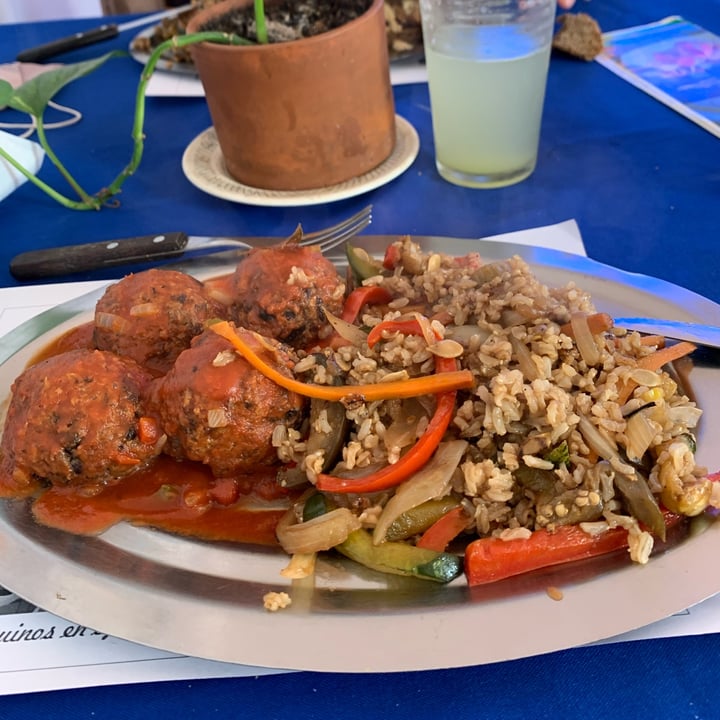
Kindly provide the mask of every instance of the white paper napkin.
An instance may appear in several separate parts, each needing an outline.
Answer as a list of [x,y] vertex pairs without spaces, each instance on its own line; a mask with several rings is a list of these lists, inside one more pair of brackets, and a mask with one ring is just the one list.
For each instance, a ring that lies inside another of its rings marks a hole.
[[[26,169],[33,174],[37,173],[42,165],[45,153],[41,146],[36,142],[16,136],[4,131],[0,130],[0,147]],[[0,202],[28,179],[6,159],[0,156]]]

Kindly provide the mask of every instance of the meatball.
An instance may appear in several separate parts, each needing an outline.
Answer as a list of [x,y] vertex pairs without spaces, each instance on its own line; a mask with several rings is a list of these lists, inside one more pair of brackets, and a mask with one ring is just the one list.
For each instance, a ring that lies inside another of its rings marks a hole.
[[338,316],[342,311],[344,284],[333,264],[316,248],[289,243],[278,247],[253,249],[237,267],[233,279],[233,299],[230,314],[237,324],[295,347],[306,347],[316,340],[328,326],[324,309]]
[[[193,340],[191,347],[181,353],[167,376],[154,381],[151,396],[152,405],[168,438],[164,450],[173,457],[198,461],[208,465],[216,477],[225,477],[277,462],[277,453],[272,443],[273,429],[280,424],[291,428],[301,422],[304,405],[304,398],[280,387],[260,373],[232,349],[230,343],[209,329]],[[278,345],[278,369],[282,370],[288,358]]]
[[145,466],[162,451],[159,433],[145,435],[139,428],[144,415],[142,398],[152,379],[151,375],[133,361],[100,350],[77,349],[48,358],[26,369],[14,382],[2,442],[2,455],[11,468],[15,483],[20,486],[39,482],[62,486],[74,486],[102,483],[125,476]]
[[201,282],[185,273],[163,269],[152,269],[139,273],[129,275],[109,287],[96,305],[94,339],[97,348],[111,351],[134,360],[157,376],[162,375],[168,371],[181,351],[189,347],[191,339],[200,333],[209,319],[227,316],[227,310],[221,303],[213,298]]

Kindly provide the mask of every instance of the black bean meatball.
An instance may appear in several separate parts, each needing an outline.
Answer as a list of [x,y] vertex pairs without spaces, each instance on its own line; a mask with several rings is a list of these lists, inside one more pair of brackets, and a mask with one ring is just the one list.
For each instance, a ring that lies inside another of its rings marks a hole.
[[[191,348],[182,352],[167,375],[155,381],[151,393],[152,405],[168,438],[164,452],[180,459],[189,459],[207,464],[217,477],[225,477],[277,462],[277,452],[272,443],[273,430],[279,423],[292,428],[302,419],[304,404],[303,398],[278,386],[255,369],[232,349],[230,343],[209,329],[193,340]],[[278,345],[278,369],[282,369],[287,357]]]
[[333,264],[316,248],[289,243],[278,247],[255,249],[238,265],[233,277],[233,299],[230,313],[237,324],[298,348],[305,348],[320,337],[328,325],[324,312],[325,308],[334,315],[342,314],[344,284]]
[[152,269],[141,273],[129,275],[109,287],[96,305],[94,339],[97,347],[131,358],[158,376],[168,371],[181,351],[189,347],[191,339],[202,331],[209,319],[223,317],[227,314],[226,308],[212,297],[201,282],[185,273],[163,269]]
[[143,433],[140,424],[145,422],[158,428],[157,422],[145,417],[142,398],[153,377],[133,361],[104,351],[79,349],[53,356],[25,370],[14,382],[2,440],[3,462],[11,467],[14,480],[19,485],[36,482],[75,486],[102,483],[125,476],[145,466],[162,451],[160,433]]

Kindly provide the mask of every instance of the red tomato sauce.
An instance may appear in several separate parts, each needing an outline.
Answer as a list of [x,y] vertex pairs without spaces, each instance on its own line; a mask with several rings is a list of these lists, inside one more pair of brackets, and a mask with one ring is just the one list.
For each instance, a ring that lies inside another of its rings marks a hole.
[[76,349],[90,348],[94,347],[93,340],[94,323],[91,321],[71,329],[50,343],[33,357],[29,365],[35,364],[53,356]]
[[290,505],[294,494],[279,487],[275,481],[276,469],[270,468],[255,474],[232,478],[215,479],[204,465],[185,461],[180,462],[162,455],[149,468],[133,474],[115,483],[97,487],[50,487],[42,492],[32,505],[33,515],[40,524],[80,535],[97,535],[122,520],[175,533],[208,540],[265,545],[277,545],[275,530],[277,523]]

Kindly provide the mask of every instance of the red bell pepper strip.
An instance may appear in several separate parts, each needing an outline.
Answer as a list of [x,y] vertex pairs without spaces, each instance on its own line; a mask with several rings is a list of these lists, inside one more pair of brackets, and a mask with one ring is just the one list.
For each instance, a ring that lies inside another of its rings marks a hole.
[[343,311],[341,316],[343,320],[349,323],[354,323],[359,315],[363,307],[368,304],[378,304],[389,303],[393,298],[390,292],[385,288],[378,286],[362,286],[353,290],[348,296],[344,304]]
[[[397,486],[425,465],[432,456],[441,441],[454,414],[456,391],[447,391],[438,394],[435,411],[426,429],[415,445],[396,462],[366,476],[357,478],[345,478],[319,473],[315,486],[321,491],[341,493],[366,493],[382,491]],[[457,370],[456,359],[435,357],[436,373],[443,373]],[[423,334],[419,323],[413,319],[411,331],[415,334]]]
[[393,243],[386,248],[383,261],[383,267],[388,270],[394,270],[399,265],[401,254],[399,246],[397,244]]
[[[543,529],[534,531],[529,538],[508,540],[493,537],[477,539],[468,545],[465,552],[465,573],[470,586],[490,583],[542,568],[598,556],[628,547],[628,531],[621,527],[611,528],[597,535],[590,535],[574,524],[558,527],[554,532]],[[672,527],[682,519],[680,515],[663,510],[666,527]]]
[[404,335],[417,334],[421,334],[421,330],[418,321],[415,318],[403,320],[392,320],[384,321],[373,327],[368,334],[367,339],[367,345],[371,348],[381,340],[384,332],[400,333]]
[[437,552],[444,552],[450,542],[454,539],[467,528],[469,518],[465,509],[460,505],[450,510],[430,526],[422,535],[419,540],[415,543],[417,547],[433,550]]

